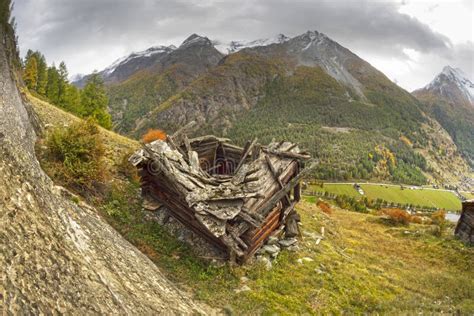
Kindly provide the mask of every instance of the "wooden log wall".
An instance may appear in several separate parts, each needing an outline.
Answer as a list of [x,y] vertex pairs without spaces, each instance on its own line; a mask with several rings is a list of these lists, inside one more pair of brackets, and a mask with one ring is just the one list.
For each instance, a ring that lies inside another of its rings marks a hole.
[[[196,210],[190,207],[187,191],[174,182],[178,176],[165,168],[171,163],[166,156],[156,156],[150,149],[144,148],[144,152],[152,159],[143,159],[139,157],[137,166],[140,170],[143,193],[166,205],[172,216],[184,225],[216,247],[227,251],[230,259],[236,257],[238,262],[243,263],[258,249],[275,230],[282,229],[289,214],[294,211],[295,205],[300,198],[299,181],[304,174],[302,160],[305,156],[297,151],[292,151],[297,145],[285,142],[273,143],[271,147],[263,147],[254,141],[248,142],[244,148],[229,144],[228,140],[211,136],[188,140],[184,134],[182,142],[172,135],[167,141],[170,147],[184,156],[185,162],[180,162],[175,168],[195,184],[206,185],[207,180],[214,187],[220,183],[233,186],[240,185],[246,194],[241,197],[231,196],[221,196],[225,210],[234,205],[241,208],[237,216],[225,222],[225,235],[209,231],[209,222],[202,222],[203,218],[197,218]],[[196,152],[202,168],[206,172],[194,180],[185,165],[197,159],[192,157],[191,150]],[[156,162],[160,173],[152,172],[150,166]],[[179,162],[173,157],[173,165]],[[209,203],[215,198],[207,197]]]
[[466,201],[462,203],[462,212],[459,220],[455,230],[455,235],[463,241],[468,243],[474,245],[474,200],[469,200],[471,201]]

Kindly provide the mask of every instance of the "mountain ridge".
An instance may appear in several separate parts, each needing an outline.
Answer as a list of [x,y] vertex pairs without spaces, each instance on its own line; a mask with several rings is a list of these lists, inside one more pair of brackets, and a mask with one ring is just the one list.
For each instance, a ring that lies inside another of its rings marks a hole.
[[[247,139],[257,136],[265,142],[281,135],[303,144],[322,161],[321,168],[314,176],[335,179],[377,177],[388,177],[394,181],[423,183],[428,179],[437,183],[441,181],[439,176],[431,176],[425,160],[419,157],[415,148],[427,148],[431,138],[427,137],[431,118],[425,115],[424,105],[413,95],[398,86],[366,61],[324,34],[317,31],[308,31],[292,38],[281,35],[269,40],[247,42],[236,45],[236,51],[223,54],[215,46],[220,44],[205,37],[193,34],[154,66],[137,72],[124,81],[108,85],[110,100],[109,108],[113,116],[116,131],[138,138],[150,128],[161,128],[170,133],[191,120],[197,121],[196,133],[211,133],[231,137],[242,143]],[[393,151],[400,163],[394,168],[381,170],[373,157],[367,163],[367,155],[375,156],[379,144]],[[429,161],[438,167],[442,165],[441,160],[430,156]],[[349,130],[346,134],[329,132],[333,129],[342,128]],[[330,143],[341,143],[342,148],[336,149]],[[336,157],[344,155],[343,162],[338,163]],[[457,162],[458,170],[465,170],[461,163]],[[358,146],[354,147],[350,143],[351,137]],[[449,174],[450,170],[442,170],[440,174]],[[409,139],[406,145],[399,139]],[[456,150],[448,149],[455,156]],[[440,140],[446,136],[439,133]],[[454,145],[442,142],[447,147]],[[172,60],[168,65],[164,60]],[[318,147],[324,148],[325,154]]]

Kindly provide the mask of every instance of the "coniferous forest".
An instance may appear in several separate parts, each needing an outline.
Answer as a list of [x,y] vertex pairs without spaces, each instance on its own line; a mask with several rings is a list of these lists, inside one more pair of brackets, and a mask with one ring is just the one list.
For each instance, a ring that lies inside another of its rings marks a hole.
[[107,111],[108,99],[102,78],[96,73],[92,74],[88,79],[84,88],[80,89],[71,84],[68,79],[69,74],[66,65],[63,61],[57,67],[54,63],[48,66],[45,56],[41,52],[29,50],[28,51],[22,63],[23,69],[22,75],[25,85],[31,93],[44,99],[57,106],[82,118],[93,118],[97,123],[105,128],[110,129],[112,124],[110,116]]

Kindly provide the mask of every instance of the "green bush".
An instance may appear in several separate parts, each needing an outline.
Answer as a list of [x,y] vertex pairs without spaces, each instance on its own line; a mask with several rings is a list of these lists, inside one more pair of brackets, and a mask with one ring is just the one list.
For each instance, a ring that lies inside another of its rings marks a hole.
[[131,183],[138,184],[140,183],[140,178],[136,167],[132,165],[129,161],[130,155],[131,157],[134,152],[135,151],[131,150],[125,153],[121,158],[118,164],[117,169],[120,175],[121,175],[128,179]]
[[54,129],[47,137],[46,144],[48,148],[48,153],[52,164],[49,169],[62,181],[81,190],[92,189],[94,185],[104,180],[105,174],[105,170],[103,162],[103,157],[105,152],[101,137],[97,125],[91,120],[76,123],[68,127]]

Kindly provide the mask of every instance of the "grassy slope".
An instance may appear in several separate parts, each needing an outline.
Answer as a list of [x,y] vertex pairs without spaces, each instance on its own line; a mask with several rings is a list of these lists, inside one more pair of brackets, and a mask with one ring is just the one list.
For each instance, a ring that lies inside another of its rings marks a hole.
[[[136,141],[120,135],[100,127],[101,134],[106,150],[105,158],[109,160],[107,165],[111,167],[119,164],[126,153],[139,148],[139,143]],[[48,125],[57,126],[65,126],[77,122],[81,119],[63,110],[35,97],[28,93],[27,92],[27,97],[33,106],[41,121],[47,128]]]
[[[329,217],[319,211],[313,203],[301,202],[298,207],[302,218],[304,231],[319,232],[321,227],[325,227],[327,238],[317,246],[314,239],[308,237],[299,245],[303,248],[299,253],[282,252],[270,271],[266,271],[262,266],[255,264],[244,267],[217,267],[195,257],[191,248],[179,242],[164,231],[159,224],[140,220],[137,212],[126,215],[127,220],[110,218],[111,223],[134,244],[157,264],[171,280],[194,293],[197,298],[217,307],[225,307],[239,314],[284,314],[349,313],[376,312],[383,313],[452,312],[459,310],[465,313],[474,312],[474,273],[470,266],[474,258],[474,250],[450,238],[444,239],[435,238],[428,232],[423,232],[426,226],[413,225],[409,227],[391,228],[381,223],[378,217],[338,210]],[[244,284],[241,280],[242,275],[249,279],[246,283],[252,291],[237,293],[234,291]],[[297,259],[310,257],[315,261],[299,264]]]
[[346,195],[351,197],[360,198],[361,196],[353,187],[352,185],[348,184],[324,184],[324,186],[322,187],[318,185],[311,185],[308,190],[308,191],[319,192],[323,192],[327,191],[327,192],[339,195]]
[[[399,186],[366,185],[362,184],[361,186],[368,198],[373,199],[381,198],[389,202],[402,203],[431,207],[443,208],[449,210],[457,211],[461,210],[461,201],[451,192],[430,189],[416,190],[405,189],[401,190]],[[363,197],[349,184],[325,184],[323,188],[316,186],[311,186],[310,190],[321,191],[327,191],[331,193],[342,195],[343,194],[358,198]]]
[[[113,226],[160,267],[164,273],[180,287],[193,292],[197,298],[215,306],[226,307],[239,314],[272,313],[282,314],[345,313],[377,312],[381,313],[452,312],[459,310],[467,314],[474,312],[474,272],[470,266],[474,259],[474,249],[465,247],[451,238],[439,239],[424,231],[426,226],[413,225],[409,227],[391,228],[381,223],[379,217],[337,210],[330,216],[321,213],[314,203],[303,202],[298,205],[305,231],[318,233],[323,225],[326,230],[326,238],[318,245],[308,236],[300,244],[302,250],[298,253],[282,252],[271,272],[258,265],[242,267],[215,266],[195,256],[192,249],[167,233],[158,223],[146,221],[133,185],[124,184],[114,192],[113,196],[99,205],[100,214]],[[56,125],[76,118],[43,102],[31,98],[37,112],[44,123]],[[114,153],[114,146],[135,147],[136,143],[104,130],[103,134],[110,154]],[[242,285],[240,279],[243,275],[248,277],[247,285],[253,290],[236,294],[234,290]],[[297,264],[297,258],[310,257],[315,261]]]
[[474,199],[474,193],[462,192],[461,194],[467,198],[468,199]]

